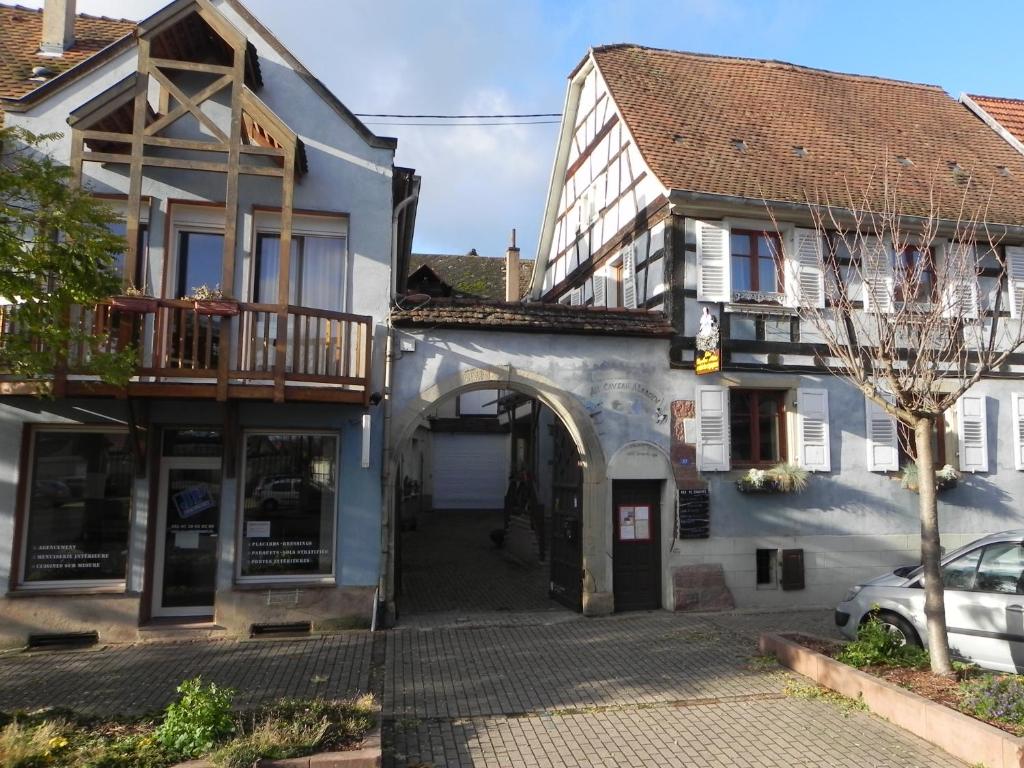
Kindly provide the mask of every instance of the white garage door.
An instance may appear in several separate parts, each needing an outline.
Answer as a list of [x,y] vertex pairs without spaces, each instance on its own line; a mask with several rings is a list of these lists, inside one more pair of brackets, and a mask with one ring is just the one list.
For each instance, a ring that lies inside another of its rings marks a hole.
[[434,433],[433,438],[433,455],[434,507],[438,509],[502,509],[507,485],[509,436],[485,434],[456,434]]

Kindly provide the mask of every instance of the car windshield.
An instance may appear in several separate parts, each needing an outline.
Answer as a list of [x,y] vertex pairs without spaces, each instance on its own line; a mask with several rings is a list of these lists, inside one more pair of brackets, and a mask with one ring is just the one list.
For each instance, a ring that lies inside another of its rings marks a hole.
[[[977,540],[961,547],[943,556],[941,562],[943,566],[955,559],[977,547],[981,540]],[[923,570],[923,566],[919,564],[910,570],[908,566],[898,568],[893,571],[895,575],[904,577],[908,580],[914,579],[920,576]],[[1019,543],[1019,538],[1015,538],[1011,540]]]

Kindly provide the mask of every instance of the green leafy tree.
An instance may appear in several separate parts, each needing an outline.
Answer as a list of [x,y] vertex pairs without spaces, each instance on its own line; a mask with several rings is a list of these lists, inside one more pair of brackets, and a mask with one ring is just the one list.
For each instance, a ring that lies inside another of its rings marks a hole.
[[114,270],[116,256],[125,251],[125,240],[109,230],[115,219],[113,212],[99,200],[71,183],[70,170],[45,154],[43,145],[57,136],[36,135],[19,128],[0,128],[0,322],[0,371],[43,382],[63,364],[68,349],[84,350],[89,370],[108,383],[126,384],[135,362],[135,350],[106,351],[106,338],[95,333],[91,323],[81,321],[83,314],[104,299],[120,292],[121,280]]

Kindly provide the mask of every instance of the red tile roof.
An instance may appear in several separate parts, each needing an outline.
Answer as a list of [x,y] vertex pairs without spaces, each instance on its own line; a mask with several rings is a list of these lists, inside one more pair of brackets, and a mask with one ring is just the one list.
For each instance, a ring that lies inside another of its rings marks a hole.
[[984,110],[1018,140],[1024,143],[1024,100],[985,96],[969,94],[969,98]]
[[0,98],[18,98],[34,90],[47,81],[31,79],[33,66],[44,66],[59,74],[85,61],[114,42],[133,32],[136,26],[135,22],[80,14],[76,16],[75,43],[61,58],[38,55],[42,31],[42,11],[18,6],[0,5]]
[[421,327],[472,330],[625,336],[670,337],[675,332],[663,313],[641,310],[613,309],[563,305],[556,303],[514,303],[451,299],[433,299],[422,307],[395,311],[392,316],[394,324],[399,327]]
[[[991,195],[987,220],[1024,224],[1024,158],[964,107],[936,86],[818,70],[775,61],[739,59],[653,49],[630,45],[596,47],[592,54],[647,164],[667,188],[763,200],[805,203],[808,199],[840,205],[849,201],[848,187],[858,194],[869,190],[878,195],[886,164],[890,181],[899,175],[899,198],[904,214],[928,214],[933,189],[946,216],[959,210],[966,175],[950,170],[954,162],[974,180],[967,199],[977,209]],[[913,161],[909,167],[896,163],[901,155]],[[736,149],[735,141],[745,142],[745,149]],[[999,173],[1004,165],[1010,175]]]

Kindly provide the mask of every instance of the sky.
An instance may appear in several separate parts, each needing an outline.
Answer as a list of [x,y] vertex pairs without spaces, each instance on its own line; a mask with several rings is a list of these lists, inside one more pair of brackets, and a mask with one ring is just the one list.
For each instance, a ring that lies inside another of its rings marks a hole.
[[[1005,0],[680,0],[286,0],[242,0],[354,113],[451,114],[545,113],[562,111],[568,75],[591,46],[620,42],[707,53],[782,60],[813,67],[937,84],[955,97],[962,91],[1024,98],[1024,48],[1018,41],[1024,25],[1024,3]],[[513,227],[524,258],[534,257],[557,140],[557,124],[439,127],[375,124],[372,131],[399,139],[396,163],[416,169],[423,179],[414,247],[417,252],[503,254]],[[164,5],[166,0],[78,0],[78,12],[141,19]],[[22,5],[41,6],[42,0],[20,0]],[[386,120],[363,118],[369,124]]]

